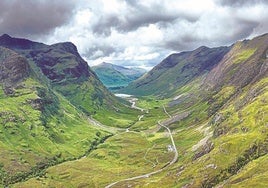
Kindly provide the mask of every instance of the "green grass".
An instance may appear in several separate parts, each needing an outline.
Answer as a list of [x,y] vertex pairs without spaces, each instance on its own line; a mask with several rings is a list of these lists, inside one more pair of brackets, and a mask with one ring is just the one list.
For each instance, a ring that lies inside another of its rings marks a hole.
[[[0,146],[1,150],[0,157],[0,164],[3,164],[1,174],[7,174],[2,177],[2,182],[7,185],[11,182],[33,173],[33,168],[38,171],[38,165],[48,165],[76,158],[81,156],[88,152],[93,145],[98,143],[109,134],[97,130],[90,125],[85,117],[81,116],[81,112],[77,111],[66,99],[59,95],[52,94],[45,88],[32,78],[29,78],[16,89],[13,95],[8,97],[4,94],[2,89],[0,89]],[[42,111],[33,107],[34,101],[41,98],[39,92],[40,88],[45,94],[42,100],[47,101],[52,100],[52,103],[44,105]]]
[[157,156],[159,162],[155,169],[159,168],[165,164],[170,158],[166,158],[166,147],[159,145],[153,148],[153,144],[140,134],[128,132],[130,133],[122,133],[108,139],[105,143],[101,145],[87,157],[76,161],[68,162],[49,168],[47,171],[46,177],[32,179],[24,183],[19,183],[13,187],[23,187],[34,186],[39,187],[43,185],[47,186],[68,187],[78,186],[84,184],[85,186],[102,187],[114,181],[146,173],[154,170],[151,163],[143,159],[148,148],[152,148],[148,155],[147,157],[152,157],[151,160],[155,161]]
[[[226,104],[217,111],[224,118],[217,123],[213,123],[214,116],[209,117],[207,113],[209,104],[202,100],[197,96],[194,103],[183,109],[189,98],[185,102],[172,107],[167,107],[167,104],[171,99],[160,100],[152,97],[141,98],[138,102],[138,106],[149,109],[149,113],[145,115],[141,121],[134,123],[130,129],[138,132],[134,133],[130,132],[120,133],[110,138],[85,158],[51,167],[46,171],[46,175],[39,178],[33,178],[23,183],[18,183],[13,187],[38,187],[42,186],[71,187],[83,186],[88,187],[102,187],[112,182],[152,171],[161,167],[171,160],[174,154],[167,152],[167,146],[171,143],[165,131],[161,129],[156,133],[157,121],[168,118],[161,107],[164,105],[169,113],[176,114],[187,111],[191,111],[191,114],[184,119],[170,125],[179,154],[178,162],[164,171],[149,178],[126,182],[119,183],[118,187],[129,185],[140,187],[145,185],[148,187],[180,187],[190,183],[193,187],[210,186],[226,181],[225,187],[238,187],[243,185],[264,186],[260,182],[266,181],[266,170],[258,171],[260,164],[266,163],[266,155],[254,153],[250,154],[252,162],[247,163],[246,159],[241,158],[241,156],[247,156],[249,151],[255,144],[261,148],[268,136],[265,133],[268,120],[265,115],[268,111],[267,106],[267,93],[266,89],[267,79],[264,79],[254,85],[245,89],[239,97],[234,98],[230,98],[234,92],[232,87],[225,87],[211,97],[216,101],[225,101]],[[227,132],[218,136],[212,136],[209,140],[213,142],[214,148],[208,153],[195,160],[193,158],[196,152],[202,150],[202,146],[195,152],[192,147],[197,144],[202,138],[206,137],[205,128],[209,131],[215,131],[226,126]],[[261,93],[249,102],[244,103],[250,96],[252,89],[257,91],[263,89]],[[185,92],[187,96],[191,89],[184,89],[180,94]],[[159,163],[156,167],[152,168],[152,163]],[[146,156],[151,162],[146,161],[144,157],[147,150]],[[242,167],[238,165],[245,166],[241,171],[236,171]]]
[[243,50],[236,54],[233,61],[234,64],[238,64],[242,62],[243,62],[249,58],[255,53],[256,49],[246,49],[244,50]]
[[91,77],[88,81],[84,82],[80,85],[72,83],[65,85],[55,87],[55,89],[67,99],[73,105],[80,110],[85,114],[94,118],[104,124],[109,126],[116,127],[128,127],[135,123],[140,112],[129,107],[124,104],[120,103],[120,101],[110,93],[102,86],[97,82],[93,79]]
[[231,178],[222,186],[227,188],[232,187],[236,188],[237,187],[258,187],[263,188],[267,187],[268,175],[268,156],[264,156],[252,161],[245,166],[239,173],[231,177]]

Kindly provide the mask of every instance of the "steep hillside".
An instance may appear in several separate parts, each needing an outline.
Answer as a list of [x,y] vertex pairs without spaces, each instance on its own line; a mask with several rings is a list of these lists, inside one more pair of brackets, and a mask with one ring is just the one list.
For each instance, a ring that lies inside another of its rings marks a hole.
[[232,47],[230,51],[214,69],[210,72],[206,78],[205,83],[210,86],[216,88],[221,87],[225,85],[233,85],[239,88],[243,87],[250,83],[257,81],[267,76],[267,68],[268,70],[267,61],[267,57],[268,51],[267,47],[268,41],[268,34],[266,34],[255,38],[251,40],[246,40],[235,43]]
[[[25,39],[13,38],[5,34],[0,37],[0,45],[12,49],[23,56],[27,58],[33,71],[34,71],[41,83],[44,83],[62,95],[72,103],[77,108],[86,114],[95,118],[102,122],[112,126],[127,126],[136,121],[136,118],[130,113],[131,109],[128,110],[116,97],[107,90],[99,80],[93,71],[89,67],[87,63],[80,56],[75,45],[69,42],[55,44],[53,45],[47,45],[31,41]],[[121,121],[122,116],[130,120],[126,123]],[[104,118],[103,114],[110,115],[110,119]]]
[[13,91],[12,91],[14,87],[18,84],[24,79],[29,76],[30,72],[30,68],[27,62],[27,60],[18,54],[6,48],[4,48],[0,46],[0,62],[1,60],[0,69],[0,82],[3,86],[3,88],[6,94],[12,94]]
[[[265,187],[268,177],[268,170],[263,168],[267,160],[268,150],[267,146],[268,136],[268,129],[267,125],[268,121],[268,55],[268,33],[250,40],[240,41],[231,46],[229,51],[207,74],[203,76],[185,84],[176,91],[177,95],[170,100],[167,110],[169,113],[174,114],[173,123],[168,126],[174,130],[175,139],[181,151],[181,157],[178,161],[177,166],[168,172],[169,178],[164,176],[165,173],[154,178],[154,180],[158,179],[155,184],[145,180],[140,182],[140,186],[147,183],[152,187],[160,186],[163,187],[231,187]],[[194,141],[200,132],[202,136],[198,141]]]
[[172,54],[165,59],[159,64],[141,78],[132,83],[127,87],[121,90],[120,92],[138,95],[160,95],[167,96],[171,93],[173,93],[180,87],[193,80],[199,76],[201,76],[209,72],[224,56],[230,49],[227,47],[211,48],[205,47],[201,47],[193,51],[184,52]]
[[111,90],[116,90],[126,86],[131,82],[142,76],[146,71],[142,69],[128,68],[112,64],[108,63],[101,63],[100,65],[92,66],[92,70],[96,73],[105,86]]
[[109,134],[96,129],[89,123],[87,118],[65,98],[38,80],[27,59],[21,55],[7,48],[0,47],[0,157],[0,186],[7,186],[12,183],[23,180],[28,177],[35,176],[43,173],[43,170],[49,166],[86,155],[89,151],[106,138]]

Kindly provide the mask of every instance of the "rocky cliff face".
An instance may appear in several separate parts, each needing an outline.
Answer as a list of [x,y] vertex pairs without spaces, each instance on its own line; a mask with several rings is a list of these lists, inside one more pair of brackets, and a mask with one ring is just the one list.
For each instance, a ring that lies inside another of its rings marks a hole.
[[30,60],[34,62],[41,70],[44,75],[53,83],[61,83],[69,81],[84,80],[90,76],[94,76],[94,73],[90,69],[86,62],[82,59],[77,50],[76,46],[70,42],[60,43],[52,45],[47,45],[40,43],[34,42],[26,39],[14,38],[5,34],[0,37],[0,45],[13,50]]
[[2,83],[4,87],[4,90],[6,94],[11,94],[12,92],[12,88],[19,84],[22,80],[29,76],[30,72],[30,68],[28,64],[27,59],[13,51],[6,48],[0,47],[0,83]]
[[257,37],[252,40],[245,40],[234,44],[231,49],[212,71],[208,75],[206,78],[205,83],[206,86],[210,86],[213,88],[218,88],[224,85],[232,85],[240,88],[248,84],[267,76],[268,74],[268,60],[266,56],[268,49],[268,34],[267,34]]
[[84,80],[94,73],[90,72],[90,71],[88,66],[86,62],[80,57],[74,45],[70,43],[67,44],[63,43],[56,45],[48,46],[45,48],[35,49],[30,51],[24,52],[27,58],[31,59],[40,68],[42,72],[51,82],[55,84],[57,83],[61,83],[69,81],[75,81],[79,79]]

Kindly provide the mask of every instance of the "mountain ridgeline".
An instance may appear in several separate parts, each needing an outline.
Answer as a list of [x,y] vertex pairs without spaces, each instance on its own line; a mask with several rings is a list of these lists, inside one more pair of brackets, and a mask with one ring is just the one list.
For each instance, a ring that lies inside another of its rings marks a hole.
[[93,71],[94,71],[105,86],[109,89],[113,91],[115,91],[126,86],[131,82],[137,79],[143,75],[146,71],[146,70],[139,68],[127,68],[125,67],[103,62],[101,64],[94,66],[91,67]]
[[203,46],[193,51],[184,52],[172,54],[165,59],[142,77],[132,83],[127,87],[122,89],[120,92],[137,95],[147,95],[170,96],[186,84],[197,79],[197,78],[204,79],[204,86],[210,86],[213,88],[217,86],[230,85],[234,85],[242,87],[255,80],[258,80],[267,75],[267,67],[266,63],[267,51],[267,34],[257,37],[251,40],[246,40],[238,42],[229,47],[208,48]]
[[132,83],[127,87],[121,90],[123,92],[138,95],[163,95],[168,96],[168,94],[174,92],[179,88],[183,86],[187,83],[202,75],[207,74],[213,67],[217,65],[224,56],[231,49],[228,47],[210,48],[203,46],[193,51],[190,51],[172,54],[166,58],[145,75]]

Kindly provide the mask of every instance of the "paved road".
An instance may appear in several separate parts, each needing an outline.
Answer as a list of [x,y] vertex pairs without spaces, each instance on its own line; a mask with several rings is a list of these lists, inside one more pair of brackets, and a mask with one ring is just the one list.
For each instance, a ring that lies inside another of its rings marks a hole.
[[[167,130],[168,130],[168,132],[170,136],[171,142],[172,142],[173,148],[175,152],[174,158],[173,159],[170,163],[170,165],[175,163],[177,161],[178,157],[178,153],[173,137],[172,133],[168,127],[164,125],[159,121],[158,120],[158,124],[163,127]],[[166,114],[167,115],[172,119],[174,118],[166,111],[166,109],[164,105],[163,107],[164,111]]]
[[178,157],[178,153],[174,140],[171,132],[169,128],[161,123],[162,122],[158,121],[158,124],[167,130],[169,134],[173,147],[173,148],[175,152],[175,153],[174,157],[172,161],[170,161],[169,165],[171,165],[175,163],[177,161]]
[[[163,125],[159,120],[158,123],[161,127],[165,128],[168,132],[172,143],[175,154],[172,160],[166,165],[162,168],[158,170],[145,174],[129,178],[128,178],[114,182],[106,186],[105,188],[109,188],[121,182],[134,180],[143,178],[147,178],[151,176],[152,175],[156,174],[163,171],[165,169],[176,162],[178,158],[178,153],[173,137],[171,132],[169,128],[165,125]],[[174,118],[171,115],[170,116],[163,105],[163,108],[166,114],[171,118]]]

